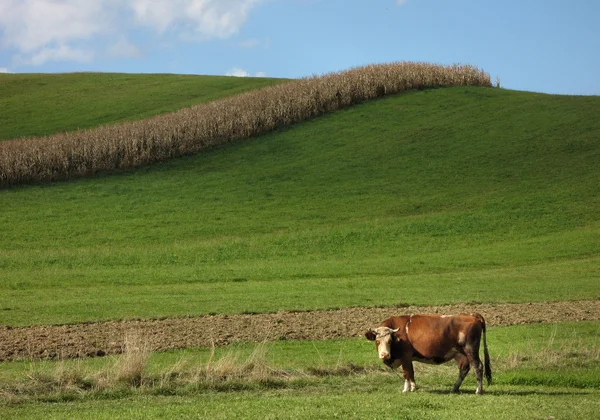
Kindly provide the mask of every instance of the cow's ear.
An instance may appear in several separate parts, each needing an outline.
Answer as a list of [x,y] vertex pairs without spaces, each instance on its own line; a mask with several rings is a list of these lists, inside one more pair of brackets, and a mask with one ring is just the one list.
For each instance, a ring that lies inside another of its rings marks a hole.
[[365,336],[368,340],[373,341],[376,339],[376,335],[375,331],[371,330],[368,330],[365,334]]

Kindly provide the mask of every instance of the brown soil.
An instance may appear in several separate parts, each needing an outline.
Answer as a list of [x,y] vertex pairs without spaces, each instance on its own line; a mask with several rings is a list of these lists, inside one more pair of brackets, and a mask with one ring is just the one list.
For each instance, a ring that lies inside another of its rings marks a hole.
[[375,326],[384,319],[392,315],[422,313],[432,313],[447,314],[480,312],[485,318],[488,326],[503,326],[517,324],[567,321],[600,320],[600,300],[567,302],[542,302],[519,304],[464,304],[433,307],[379,308],[349,308],[337,310],[248,315],[222,315],[181,318],[115,321],[56,326],[0,327],[0,361],[27,359],[71,358],[100,356],[122,352],[125,335],[129,333],[141,334],[155,351],[203,346],[224,345],[233,342],[259,342],[283,339],[294,340],[317,340],[361,336],[367,328]]

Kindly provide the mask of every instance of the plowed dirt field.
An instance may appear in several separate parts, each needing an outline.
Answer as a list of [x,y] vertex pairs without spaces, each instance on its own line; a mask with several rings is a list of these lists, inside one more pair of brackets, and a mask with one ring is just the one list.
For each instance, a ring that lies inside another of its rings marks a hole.
[[336,310],[246,315],[221,315],[178,318],[115,321],[54,326],[9,327],[0,325],[0,361],[27,359],[42,359],[88,357],[116,354],[123,351],[125,336],[130,333],[140,334],[154,351],[227,344],[233,342],[259,342],[285,339],[292,340],[317,340],[361,336],[367,328],[375,326],[384,319],[392,315],[423,313],[454,314],[480,312],[485,318],[488,326],[502,326],[518,324],[569,321],[600,320],[600,300],[567,302],[542,302],[519,304],[467,304],[432,307],[376,308],[349,308]]

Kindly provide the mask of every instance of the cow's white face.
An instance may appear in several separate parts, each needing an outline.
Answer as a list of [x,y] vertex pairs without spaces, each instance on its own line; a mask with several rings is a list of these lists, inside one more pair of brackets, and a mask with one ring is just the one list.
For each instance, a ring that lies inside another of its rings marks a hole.
[[378,327],[378,328],[369,330],[365,335],[367,339],[371,340],[376,342],[377,352],[378,350],[378,355],[381,360],[389,360],[391,356],[391,347],[393,339],[393,334],[399,330],[386,327]]

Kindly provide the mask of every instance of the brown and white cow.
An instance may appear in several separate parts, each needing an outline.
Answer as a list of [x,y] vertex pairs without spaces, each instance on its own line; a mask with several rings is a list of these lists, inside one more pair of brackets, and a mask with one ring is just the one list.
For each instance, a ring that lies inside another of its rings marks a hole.
[[435,364],[445,363],[453,359],[457,362],[459,369],[459,376],[452,390],[457,393],[463,381],[472,366],[477,377],[477,394],[483,394],[482,378],[483,374],[482,364],[479,357],[480,340],[483,332],[485,374],[488,384],[491,385],[492,377],[489,355],[486,340],[486,327],[484,318],[477,314],[462,314],[450,316],[444,315],[418,315],[391,317],[383,321],[378,328],[368,330],[365,335],[368,340],[375,341],[379,357],[386,365],[395,370],[398,366],[402,366],[405,381],[403,392],[414,391],[416,387],[414,376],[413,361]]

